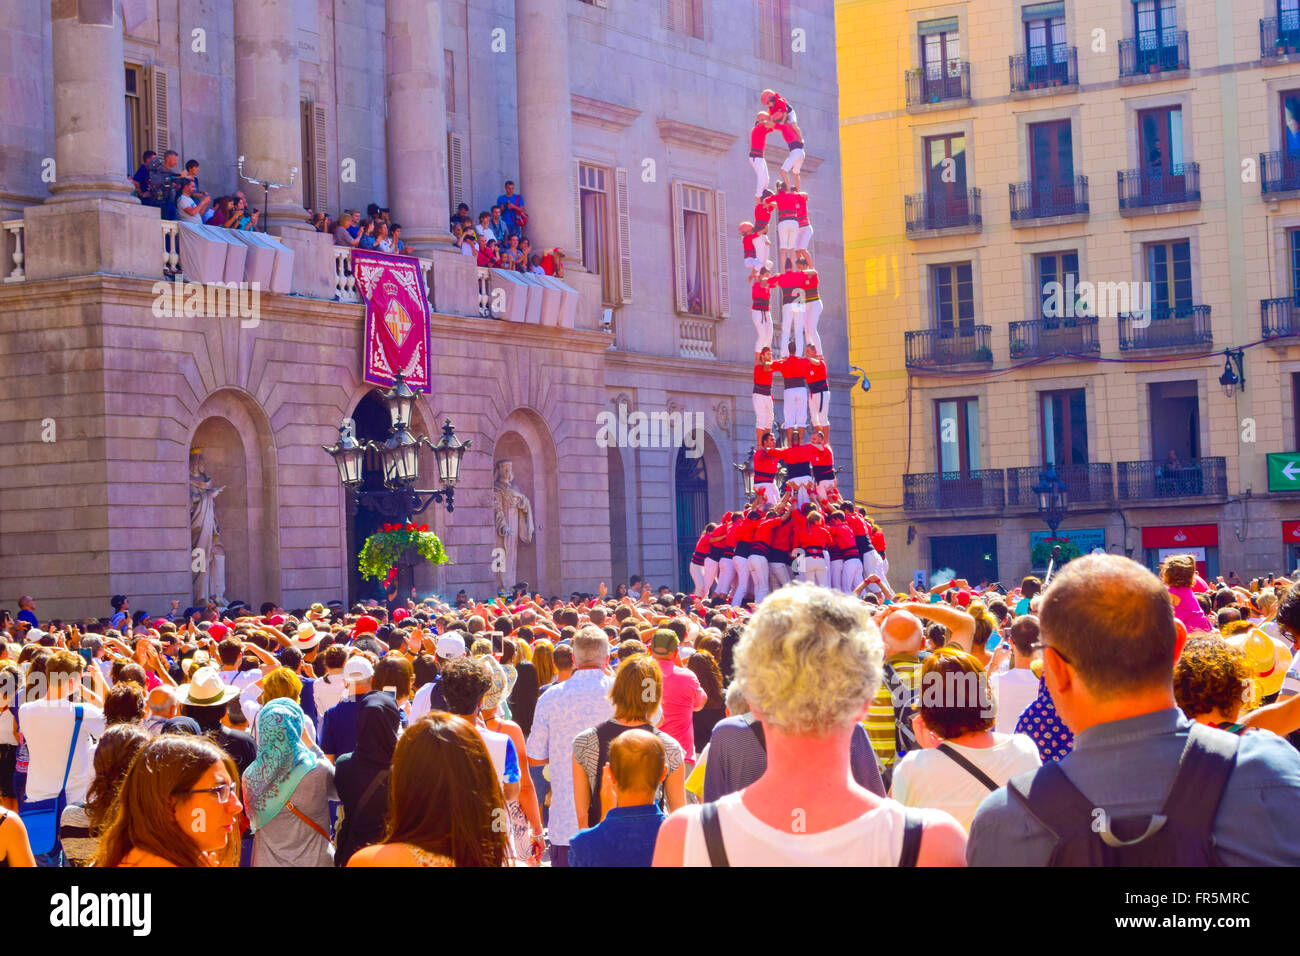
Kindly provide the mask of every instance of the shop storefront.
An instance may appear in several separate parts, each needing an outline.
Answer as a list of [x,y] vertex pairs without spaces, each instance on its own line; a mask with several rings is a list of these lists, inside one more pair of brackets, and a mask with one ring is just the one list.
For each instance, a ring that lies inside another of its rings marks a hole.
[[1213,524],[1200,525],[1184,525],[1142,528],[1142,543],[1145,565],[1153,571],[1158,572],[1160,564],[1168,557],[1179,554],[1191,554],[1196,557],[1198,573],[1208,581],[1220,574],[1218,548],[1218,526]]

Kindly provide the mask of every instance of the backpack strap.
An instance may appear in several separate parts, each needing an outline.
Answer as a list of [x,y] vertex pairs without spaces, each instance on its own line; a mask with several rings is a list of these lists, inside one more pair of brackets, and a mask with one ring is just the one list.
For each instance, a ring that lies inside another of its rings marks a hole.
[[903,840],[898,867],[903,868],[911,868],[917,865],[924,826],[924,818],[919,808],[905,807]]
[[1240,736],[1214,730],[1198,722],[1193,724],[1172,786],[1161,812],[1164,816],[1176,819],[1182,827],[1212,840],[1213,825],[1222,797],[1234,768],[1240,741]]
[[730,867],[724,844],[717,809],[715,802],[701,804],[700,820],[711,867]]
[[1090,829],[1096,807],[1067,777],[1056,762],[1049,762],[1036,770],[1030,771],[1013,778],[1007,784],[1008,793],[1021,802],[1036,821],[1055,836],[1058,845],[1077,831]]
[[58,797],[60,801],[64,799],[71,767],[84,717],[84,704],[79,703],[75,705],[75,719],[65,772],[63,780]]
[[937,749],[955,762],[989,790],[993,791],[999,789],[1000,785],[990,777],[970,760],[953,749],[947,742],[939,745]]

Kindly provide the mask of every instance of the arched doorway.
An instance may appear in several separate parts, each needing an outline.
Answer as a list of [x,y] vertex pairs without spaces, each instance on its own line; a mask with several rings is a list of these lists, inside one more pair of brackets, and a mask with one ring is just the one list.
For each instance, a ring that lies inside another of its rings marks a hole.
[[[348,594],[349,604],[372,598],[383,603],[385,597],[381,582],[363,578],[358,568],[359,553],[366,539],[381,528],[386,520],[375,511],[362,507],[355,514],[348,517]],[[391,425],[390,415],[377,390],[371,390],[363,396],[350,416],[355,426],[355,439],[363,445],[368,440],[383,443],[388,437]],[[382,466],[378,452],[371,451],[366,454],[361,491],[380,491],[384,490]]]
[[684,589],[690,581],[689,567],[690,559],[699,536],[709,519],[709,480],[704,456],[688,457],[686,447],[679,447],[677,454],[675,473],[675,489],[677,540],[677,588]]

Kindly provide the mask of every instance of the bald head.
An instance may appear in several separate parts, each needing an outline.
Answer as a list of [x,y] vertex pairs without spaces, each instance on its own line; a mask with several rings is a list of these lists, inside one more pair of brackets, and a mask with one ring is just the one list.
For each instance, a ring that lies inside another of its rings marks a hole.
[[666,749],[657,736],[645,730],[629,730],[619,734],[609,745],[609,765],[616,788],[621,792],[653,792],[663,778],[667,760]]
[[884,644],[884,651],[886,658],[905,653],[916,654],[924,647],[924,633],[920,620],[910,612],[905,610],[897,610],[886,615],[880,628]]
[[176,695],[170,686],[163,685],[155,688],[149,693],[148,702],[151,714],[158,717],[167,718],[177,716],[178,710]]

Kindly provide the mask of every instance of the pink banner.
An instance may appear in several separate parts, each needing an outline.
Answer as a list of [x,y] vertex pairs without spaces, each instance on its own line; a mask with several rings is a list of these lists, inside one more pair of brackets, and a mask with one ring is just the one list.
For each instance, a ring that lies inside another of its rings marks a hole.
[[429,365],[430,335],[430,317],[427,292],[423,275],[416,258],[365,250],[353,249],[352,264],[356,287],[366,304],[365,342],[363,358],[365,382],[386,387],[391,385],[397,372],[401,372],[408,386],[416,392],[431,393],[431,375]]

